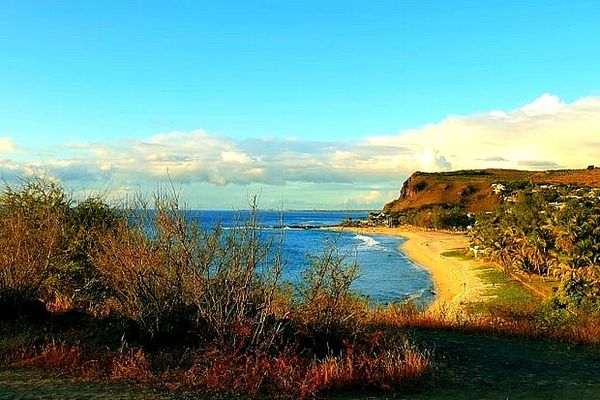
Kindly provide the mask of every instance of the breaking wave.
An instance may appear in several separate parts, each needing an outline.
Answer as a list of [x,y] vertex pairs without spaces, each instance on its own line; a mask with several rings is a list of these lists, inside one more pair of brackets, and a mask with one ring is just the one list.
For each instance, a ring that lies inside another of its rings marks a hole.
[[376,250],[383,251],[387,252],[389,250],[385,247],[378,241],[372,237],[358,234],[354,238],[357,243],[357,250]]

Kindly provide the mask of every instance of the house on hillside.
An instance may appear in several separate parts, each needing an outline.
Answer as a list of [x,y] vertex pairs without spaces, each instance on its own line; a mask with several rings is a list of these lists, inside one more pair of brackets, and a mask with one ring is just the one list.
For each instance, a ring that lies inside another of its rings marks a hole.
[[382,212],[369,212],[368,223],[373,226],[385,225],[389,227],[391,227],[393,224],[392,218],[391,218],[390,214]]
[[491,186],[492,189],[495,194],[502,194],[505,190],[506,189],[505,185],[504,185],[500,183],[492,183]]

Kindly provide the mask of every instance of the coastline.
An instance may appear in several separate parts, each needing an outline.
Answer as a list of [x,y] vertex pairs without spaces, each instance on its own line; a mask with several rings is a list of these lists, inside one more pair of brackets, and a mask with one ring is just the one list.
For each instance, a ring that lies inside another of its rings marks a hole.
[[435,299],[428,309],[431,312],[448,315],[455,315],[461,312],[466,304],[484,300],[486,285],[479,276],[477,268],[483,266],[482,261],[464,259],[459,257],[444,256],[443,253],[461,248],[469,247],[466,235],[459,233],[450,233],[434,231],[428,231],[413,227],[399,227],[395,228],[379,227],[352,228],[342,227],[337,227],[333,229],[369,235],[386,235],[403,237],[407,240],[399,247],[411,260],[430,272],[435,288]]

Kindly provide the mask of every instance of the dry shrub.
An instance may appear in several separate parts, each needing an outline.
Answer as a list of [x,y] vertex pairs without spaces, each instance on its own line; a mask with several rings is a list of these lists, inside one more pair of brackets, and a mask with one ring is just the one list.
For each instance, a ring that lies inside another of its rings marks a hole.
[[326,330],[336,326],[346,326],[356,321],[362,308],[360,303],[354,296],[350,289],[351,285],[358,276],[358,264],[354,262],[348,263],[346,256],[340,253],[334,243],[326,243],[323,247],[322,254],[312,257],[310,266],[305,272],[300,287],[300,293],[302,297],[300,308],[303,319],[307,324],[320,325]]
[[66,259],[63,249],[65,235],[63,222],[68,203],[61,188],[47,180],[38,179],[29,181],[22,181],[19,188],[5,187],[0,199],[0,304],[7,308],[6,312],[19,312],[22,305],[38,300],[51,273],[62,265]]
[[49,311],[57,313],[77,309],[86,311],[104,295],[96,270],[89,264],[88,255],[97,242],[97,236],[108,230],[121,218],[120,214],[97,198],[89,198],[78,203],[70,199],[62,188],[52,180],[43,177],[20,181],[16,186],[6,185],[0,195],[0,306],[6,309],[3,315],[12,314],[33,315],[37,310],[30,310],[32,303],[45,304]]
[[252,200],[250,218],[245,222],[237,224],[225,233],[218,226],[211,232],[204,232],[196,250],[199,260],[189,270],[185,280],[187,297],[196,310],[199,319],[205,322],[217,340],[236,345],[238,337],[251,346],[264,345],[268,346],[272,344],[281,330],[280,319],[286,318],[288,312],[284,304],[285,298],[279,288],[279,283],[283,267],[280,249],[281,242],[272,236],[266,239],[261,233],[257,217],[256,200]]
[[[119,304],[121,314],[136,322],[152,337],[160,334],[175,335],[186,329],[206,339],[217,339],[224,343],[253,345],[272,343],[282,327],[275,317],[276,313],[284,317],[279,294],[279,281],[282,269],[281,253],[273,249],[273,241],[265,241],[260,235],[254,202],[250,220],[227,231],[217,226],[211,231],[203,230],[180,209],[177,194],[156,196],[151,204],[141,201],[137,202],[129,222],[120,225],[110,233],[99,238],[98,243],[99,250],[90,258]],[[279,299],[275,310],[275,298]]]
[[320,357],[339,352],[343,347],[345,342],[352,342],[363,333],[365,326],[361,321],[369,310],[369,305],[366,299],[362,298],[353,292],[350,287],[358,275],[358,266],[356,262],[348,262],[348,254],[341,254],[334,243],[325,243],[320,255],[312,257],[310,266],[305,272],[302,280],[299,284],[300,299],[295,304],[291,319],[301,326],[301,333],[308,342],[303,344]]
[[[64,308],[70,300],[72,309],[96,315],[104,302],[110,297],[98,271],[91,263],[90,255],[95,253],[99,239],[109,234],[122,224],[125,219],[124,214],[120,208],[110,206],[100,197],[95,196],[86,198],[81,201],[71,204],[67,211],[65,227],[67,237],[64,250],[68,258],[66,263],[54,273],[49,282],[52,291],[46,298],[46,303],[53,306],[57,303]],[[54,312],[62,312],[67,310],[58,308]]]
[[111,378],[118,381],[148,382],[154,377],[150,369],[150,364],[145,354],[141,349],[137,349],[122,353],[114,357],[112,361]]
[[257,349],[266,350],[294,340],[294,329],[301,326],[307,351],[323,356],[341,350],[343,341],[351,342],[364,328],[359,319],[368,311],[367,303],[352,293],[350,287],[357,275],[357,263],[347,263],[345,256],[340,254],[334,244],[326,244],[321,255],[314,257],[298,292],[279,284],[284,264],[281,255],[282,237],[263,234],[259,228],[256,199],[251,200],[250,218],[226,230],[218,226],[211,230],[204,230],[181,209],[176,193],[155,196],[152,203],[137,201],[129,219],[98,239],[98,251],[90,258],[116,301],[120,314],[136,322],[151,338],[179,336],[204,341],[215,341],[239,350]]
[[53,342],[43,347],[39,352],[32,349],[28,351],[24,350],[18,357],[18,359],[12,361],[12,365],[18,367],[35,367],[50,370],[58,370],[64,372],[75,372],[82,369],[84,363],[82,355],[78,346]]
[[92,262],[102,276],[117,302],[119,311],[122,315],[135,321],[152,336],[160,331],[171,330],[176,314],[183,310],[182,288],[178,278],[178,269],[170,264],[167,255],[151,242],[142,231],[133,229],[122,223],[114,232],[99,239],[100,252],[92,256]]

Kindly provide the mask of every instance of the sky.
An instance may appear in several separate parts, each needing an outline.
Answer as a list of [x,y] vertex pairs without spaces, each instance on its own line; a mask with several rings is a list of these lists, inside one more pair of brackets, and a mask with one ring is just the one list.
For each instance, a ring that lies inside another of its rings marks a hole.
[[148,193],[172,181],[192,208],[243,208],[249,195],[259,194],[264,208],[334,209],[377,208],[397,196],[402,181],[415,170],[435,171],[487,167],[532,169],[579,168],[600,162],[600,2],[594,1],[252,1],[45,1],[7,0],[0,2],[0,176],[8,182],[35,175],[50,175],[76,192],[105,192],[116,198],[136,192]]

